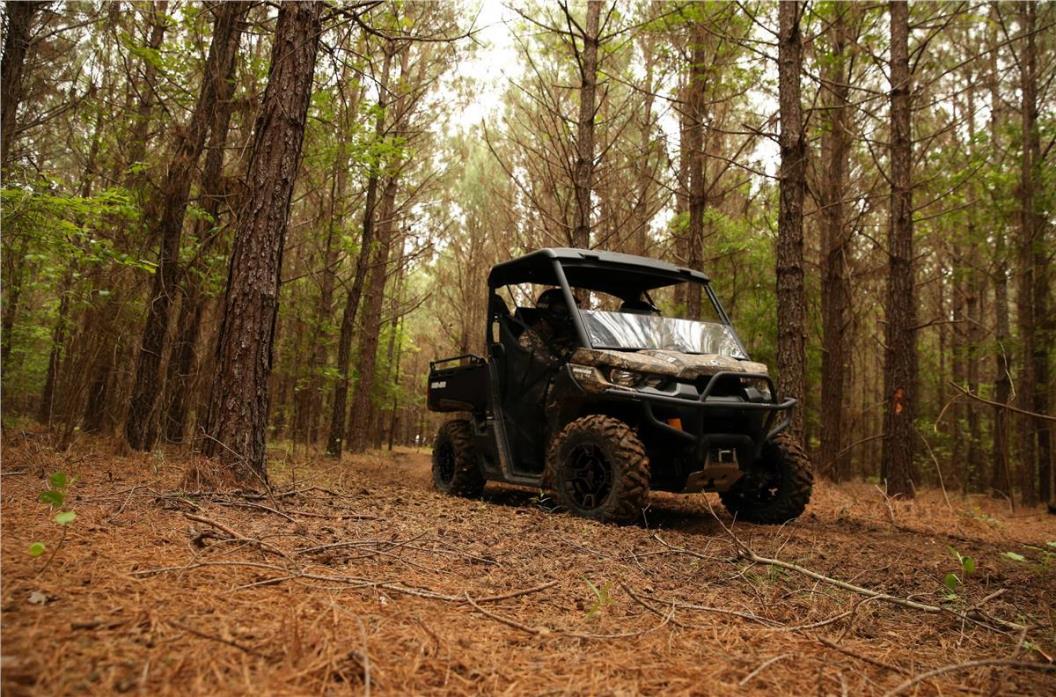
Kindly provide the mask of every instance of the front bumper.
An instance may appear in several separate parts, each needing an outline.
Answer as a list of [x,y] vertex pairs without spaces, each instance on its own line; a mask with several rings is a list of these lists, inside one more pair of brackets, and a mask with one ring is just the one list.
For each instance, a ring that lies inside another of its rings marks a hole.
[[[640,424],[658,435],[677,441],[683,450],[689,449],[696,463],[707,463],[711,454],[724,449],[735,449],[740,467],[747,467],[758,458],[764,443],[788,427],[791,409],[798,403],[794,398],[778,399],[772,379],[767,374],[720,371],[710,376],[704,386],[693,396],[663,394],[656,390],[621,387],[610,385],[587,391],[569,370],[568,378],[584,392],[588,392],[591,400],[617,403],[640,412]],[[768,401],[750,401],[743,397],[715,395],[716,389],[726,381],[745,379],[766,381],[772,396]]]

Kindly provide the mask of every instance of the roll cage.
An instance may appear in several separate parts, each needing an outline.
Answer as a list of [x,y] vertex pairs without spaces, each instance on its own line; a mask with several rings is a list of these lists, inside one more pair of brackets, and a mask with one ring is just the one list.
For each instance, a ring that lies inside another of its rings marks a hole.
[[492,319],[508,310],[496,291],[501,287],[526,283],[559,287],[562,291],[579,345],[590,349],[591,343],[573,293],[573,288],[605,293],[626,301],[638,300],[650,291],[686,282],[700,284],[721,323],[729,328],[745,357],[749,356],[733,329],[732,323],[711,287],[709,278],[699,271],[654,259],[621,253],[567,248],[544,248],[493,267],[488,277],[489,295],[489,316],[486,328],[485,345],[493,344],[494,338],[489,334]]

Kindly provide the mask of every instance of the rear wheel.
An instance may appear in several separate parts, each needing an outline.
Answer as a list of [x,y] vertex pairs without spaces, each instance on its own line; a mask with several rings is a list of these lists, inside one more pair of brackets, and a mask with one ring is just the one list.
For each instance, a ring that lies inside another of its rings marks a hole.
[[719,494],[726,509],[739,520],[765,524],[779,524],[798,517],[804,510],[811,497],[813,478],[809,459],[798,441],[789,434],[783,433],[776,436],[764,445],[759,460],[750,472],[741,477],[728,491]]
[[589,415],[571,422],[555,436],[548,451],[545,480],[553,487],[557,501],[575,515],[607,522],[629,522],[638,518],[648,501],[650,474],[649,461],[643,445],[629,425],[617,419],[600,415]]
[[480,459],[473,442],[473,429],[469,420],[452,420],[442,425],[437,434],[433,449],[432,464],[432,475],[434,487],[443,493],[466,497],[479,497],[486,483],[480,469]]

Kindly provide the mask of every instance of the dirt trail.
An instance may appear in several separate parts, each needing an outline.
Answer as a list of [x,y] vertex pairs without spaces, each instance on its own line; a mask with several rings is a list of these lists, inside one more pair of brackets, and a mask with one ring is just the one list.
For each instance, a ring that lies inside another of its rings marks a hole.
[[[1038,670],[1056,650],[1052,626],[1056,593],[1056,522],[1036,512],[1011,516],[999,501],[956,498],[950,511],[937,491],[888,509],[872,485],[820,486],[806,516],[782,528],[734,525],[737,535],[759,552],[873,589],[960,611],[979,605],[988,616],[1030,625],[1024,641],[944,614],[932,615],[863,598],[787,570],[738,560],[735,546],[702,496],[655,496],[644,525],[615,528],[548,511],[536,492],[489,487],[482,501],[452,499],[431,491],[428,454],[405,450],[336,461],[276,453],[271,461],[276,497],[180,491],[179,483],[191,460],[174,452],[121,458],[107,442],[84,442],[68,454],[53,453],[42,436],[27,433],[4,443],[2,563],[3,694],[349,694],[884,694],[930,670],[979,660],[1027,663],[960,667],[902,688],[902,694],[1056,694],[1056,674]],[[77,477],[68,494],[78,517],[47,570],[25,550],[38,539],[54,549],[60,530],[37,497],[56,469]],[[965,580],[951,599],[941,581],[953,571]],[[967,578],[949,547],[977,562]]]

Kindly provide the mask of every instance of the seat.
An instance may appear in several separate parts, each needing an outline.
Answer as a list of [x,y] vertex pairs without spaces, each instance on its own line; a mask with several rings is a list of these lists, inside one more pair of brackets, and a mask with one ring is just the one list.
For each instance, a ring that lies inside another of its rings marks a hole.
[[620,308],[620,312],[631,314],[649,315],[658,316],[662,313],[650,301],[639,299],[637,300],[627,300],[622,303]]

